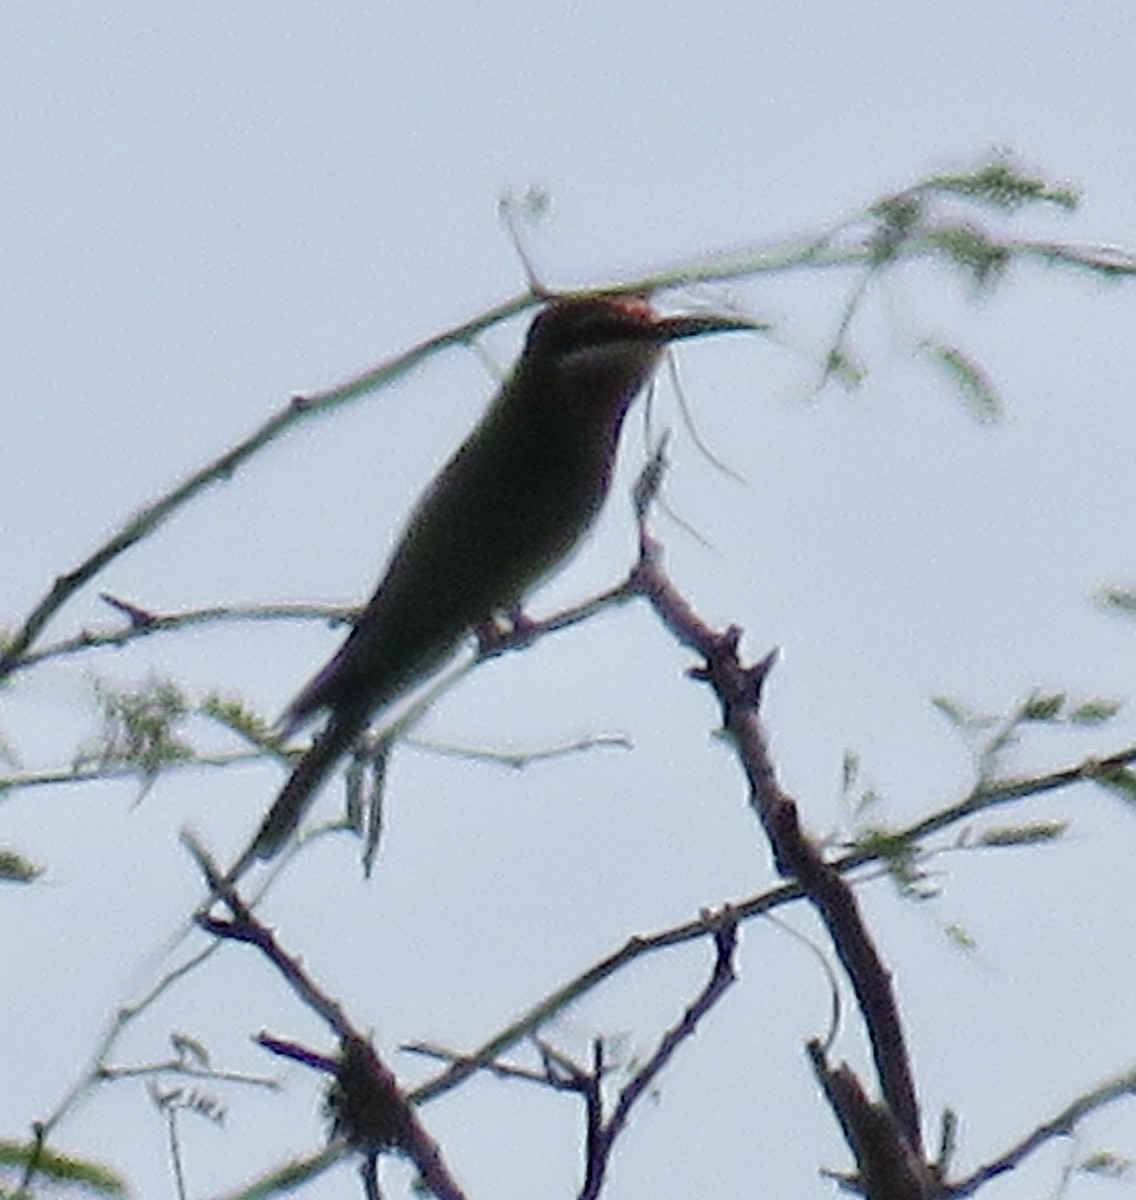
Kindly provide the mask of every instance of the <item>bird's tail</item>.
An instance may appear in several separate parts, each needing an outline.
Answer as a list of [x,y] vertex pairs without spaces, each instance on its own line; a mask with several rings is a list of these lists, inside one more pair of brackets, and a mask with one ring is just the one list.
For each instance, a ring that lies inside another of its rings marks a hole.
[[298,762],[261,824],[252,842],[227,878],[232,882],[258,859],[270,859],[276,855],[296,828],[325,780],[365,727],[366,719],[353,716],[338,717],[333,715],[325,730],[317,736],[311,747]]

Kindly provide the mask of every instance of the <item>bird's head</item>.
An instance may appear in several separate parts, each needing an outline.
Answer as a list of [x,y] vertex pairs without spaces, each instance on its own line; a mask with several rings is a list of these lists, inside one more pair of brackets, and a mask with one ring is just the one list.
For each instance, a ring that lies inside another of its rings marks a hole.
[[763,326],[737,318],[706,314],[667,317],[656,314],[645,296],[623,294],[552,300],[534,319],[528,334],[520,366],[604,404],[625,408],[649,378],[665,347],[673,341],[728,331],[753,331]]

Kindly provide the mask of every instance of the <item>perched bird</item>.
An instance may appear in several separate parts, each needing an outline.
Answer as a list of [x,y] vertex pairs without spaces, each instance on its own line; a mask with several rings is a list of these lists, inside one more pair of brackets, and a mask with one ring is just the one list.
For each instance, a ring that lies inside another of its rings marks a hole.
[[659,317],[644,298],[624,295],[553,300],[532,321],[521,357],[485,415],[418,500],[376,590],[340,649],[299,694],[281,718],[285,738],[325,709],[328,723],[294,768],[241,863],[274,856],[298,824],[323,781],[379,711],[444,665],[468,634],[500,613],[518,610],[523,597],[566,558],[593,523],[608,493],[624,417],[670,342],[717,332],[755,328],[750,322],[709,315]]

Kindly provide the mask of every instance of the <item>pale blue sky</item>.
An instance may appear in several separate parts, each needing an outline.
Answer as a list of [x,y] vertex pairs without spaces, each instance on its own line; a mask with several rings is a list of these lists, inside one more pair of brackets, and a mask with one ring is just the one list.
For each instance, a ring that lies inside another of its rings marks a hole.
[[[554,203],[531,248],[550,285],[590,284],[705,251],[822,229],[887,190],[1006,146],[1086,194],[1078,216],[1037,218],[1027,228],[1080,241],[1135,245],[1136,8],[1126,3],[817,3],[433,5],[12,3],[0,18],[0,238],[5,467],[0,476],[0,622],[11,623],[125,516],[258,423],[292,392],[329,383],[519,290],[522,276],[495,214],[501,191],[541,185]],[[1034,686],[1130,696],[1136,629],[1092,607],[1094,588],[1134,578],[1135,292],[1037,268],[979,307],[948,273],[907,272],[865,318],[860,346],[876,370],[863,392],[802,403],[848,279],[769,279],[698,295],[776,319],[785,344],[721,342],[683,348],[682,373],[708,440],[749,479],[744,489],[715,473],[677,428],[672,498],[715,548],[663,526],[675,578],[712,621],[743,624],[751,653],[784,647],[767,706],[777,761],[816,832],[846,820],[837,798],[841,751],[854,745],[897,822],[960,794],[968,762],[927,699],[940,691],[997,710]],[[447,698],[427,727],[437,739],[532,747],[595,731],[627,732],[638,745],[516,774],[406,751],[395,764],[386,844],[375,880],[362,883],[348,842],[325,846],[283,883],[270,908],[280,932],[389,1052],[411,1038],[473,1046],[533,1000],[626,939],[773,882],[733,761],[710,737],[716,713],[646,612],[634,607],[488,668]],[[878,884],[864,895],[900,989],[929,1121],[946,1102],[961,1111],[963,1165],[992,1153],[1101,1076],[1130,1064],[1133,820],[1108,799],[1087,790],[1051,798],[1022,817],[1072,816],[1073,835],[1058,849],[945,860],[942,899],[911,909]],[[154,977],[156,949],[194,902],[198,886],[175,837],[185,823],[229,851],[252,829],[278,781],[269,767],[162,783],[138,810],[126,785],[12,795],[0,809],[0,838],[49,865],[45,883],[3,895],[0,1033],[0,1136],[17,1136],[59,1100],[109,1012]],[[494,388],[477,357],[450,353],[403,384],[283,442],[103,575],[98,586],[158,610],[237,600],[365,597],[408,504]],[[609,1197],[831,1195],[814,1168],[847,1164],[800,1048],[826,1021],[826,985],[806,952],[774,928],[748,929],[739,987],[663,1080],[661,1103],[641,1109],[609,1184]],[[275,715],[337,641],[326,629],[290,626],[193,635],[30,675],[5,694],[0,732],[34,764],[56,761],[91,728],[83,697],[87,669],[130,682],[152,670],[243,695]],[[572,1195],[578,1134],[566,1101],[486,1081],[425,1111],[472,1196]],[[246,1037],[257,1030],[321,1039],[260,966],[231,951],[130,1035],[122,1059],[156,1059],[171,1026],[205,1037],[225,1066],[270,1070]],[[211,1194],[321,1137],[313,1083],[296,1074],[287,1099],[234,1094],[228,1131],[190,1125],[186,1141],[192,1194]],[[136,1087],[119,1084],[62,1130],[60,1143],[119,1162],[146,1196],[171,1195],[160,1124]],[[577,1050],[593,1031],[636,1030],[641,1051],[688,998],[698,953],[677,970],[661,963],[574,1010],[559,1032]],[[1003,427],[979,428],[907,346],[922,331],[957,337],[996,376],[1011,413]],[[623,478],[597,539],[533,606],[543,612],[620,576],[632,544],[626,490],[642,442],[632,423]],[[1031,765],[1121,745],[1131,719],[1092,739],[1039,736]],[[1054,1185],[1059,1154],[985,1194],[1029,1198]],[[62,614],[56,635],[108,617],[91,590]],[[953,951],[936,925],[958,920],[979,942],[973,957]],[[520,325],[490,339],[502,364],[515,354]],[[359,1194],[344,1171],[320,1185],[321,1197]],[[839,1053],[864,1061],[854,1019]]]

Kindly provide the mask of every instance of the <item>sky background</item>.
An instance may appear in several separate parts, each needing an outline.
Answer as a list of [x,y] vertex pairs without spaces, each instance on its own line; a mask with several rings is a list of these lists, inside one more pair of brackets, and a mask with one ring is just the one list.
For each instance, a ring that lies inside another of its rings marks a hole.
[[[15,625],[48,587],[138,508],[250,430],[295,392],[326,385],[519,291],[524,276],[496,215],[502,193],[542,187],[553,201],[529,248],[548,286],[596,285],[699,254],[817,232],[929,172],[963,168],[1004,147],[1085,195],[1076,216],[1034,216],[1013,228],[1083,242],[1135,245],[1136,7],[1120,2],[653,4],[119,4],[9,1],[0,17],[0,234],[4,468],[0,473],[0,622]],[[743,625],[749,654],[783,648],[765,710],[780,773],[816,834],[850,828],[839,787],[842,752],[853,746],[882,799],[877,818],[900,824],[964,794],[968,753],[928,701],[939,693],[997,713],[1037,687],[1130,698],[1136,628],[1093,604],[1096,589],[1134,580],[1136,292],[1052,269],[1022,269],[990,300],[975,304],[957,273],[902,271],[874,298],[853,338],[872,375],[857,393],[813,388],[852,276],[801,274],[699,289],[685,299],[776,321],[775,339],[714,339],[680,350],[682,375],[706,440],[748,481],[741,487],[698,455],[663,387],[656,420],[675,426],[670,500],[711,546],[661,522],[673,577],[709,621]],[[458,744],[534,749],[598,731],[628,734],[635,751],[605,750],[517,773],[407,749],[393,763],[386,838],[374,880],[363,882],[349,840],[325,842],[281,881],[266,910],[284,938],[410,1081],[424,1072],[396,1048],[418,1038],[470,1049],[542,995],[625,941],[775,882],[732,758],[712,737],[716,710],[645,608],[635,605],[481,670],[439,704],[422,733]],[[943,1104],[961,1114],[961,1169],[997,1152],[1100,1078],[1132,1065],[1133,819],[1115,800],[1086,788],[1027,806],[1016,817],[1073,821],[1057,848],[943,857],[935,901],[904,906],[882,882],[862,892],[897,983],[931,1136]],[[147,989],[200,886],[176,836],[188,824],[224,857],[235,852],[271,800],[279,773],[267,766],[162,781],[139,807],[127,783],[9,793],[0,807],[0,837],[47,867],[41,883],[0,897],[0,1137],[20,1137],[74,1082],[112,1010]],[[59,616],[50,637],[111,621],[100,588],[159,612],[258,599],[363,600],[408,506],[494,390],[482,358],[451,351],[403,382],[286,438],[110,568]],[[609,1197],[832,1195],[815,1170],[848,1162],[800,1047],[827,1022],[828,987],[811,954],[774,925],[745,929],[739,986],[677,1060],[617,1151]],[[318,623],[202,631],[28,672],[1,696],[0,733],[30,767],[60,763],[96,729],[89,698],[93,675],[133,684],[153,673],[238,696],[274,717],[339,641]],[[423,1111],[470,1196],[572,1196],[578,1183],[579,1118],[566,1098],[481,1080]],[[172,1027],[201,1037],[230,1069],[277,1071],[247,1039],[260,1028],[325,1046],[324,1034],[250,955],[229,949],[132,1029],[115,1061],[160,1059]],[[318,1084],[295,1069],[281,1097],[227,1089],[228,1126],[185,1124],[190,1195],[213,1195],[321,1139]],[[704,946],[652,963],[570,1010],[553,1031],[563,1049],[583,1054],[592,1035],[626,1032],[638,1054],[682,1011],[706,966]],[[137,1082],[98,1093],[59,1132],[56,1145],[115,1162],[147,1197],[173,1195],[161,1124]],[[641,426],[630,421],[621,475],[595,541],[532,604],[540,614],[621,578],[633,549],[627,489],[642,456]],[[927,333],[959,343],[995,378],[1010,415],[1000,426],[979,426],[910,345]],[[1040,731],[1022,749],[1017,764],[1035,768],[1130,744],[1128,714],[1104,732]],[[1056,1146],[985,1195],[1029,1198],[1053,1191],[1067,1147]],[[1092,1125],[1082,1146],[1136,1151],[1129,1106]],[[506,367],[524,330],[519,321],[485,339],[489,356]],[[320,1196],[358,1196],[354,1173],[342,1169],[318,1184]],[[863,1064],[861,1029],[850,1015],[836,1053]],[[942,931],[957,922],[976,940],[965,954]],[[386,1194],[406,1194],[406,1172],[390,1169]],[[1084,1180],[1078,1195],[1131,1187]]]

